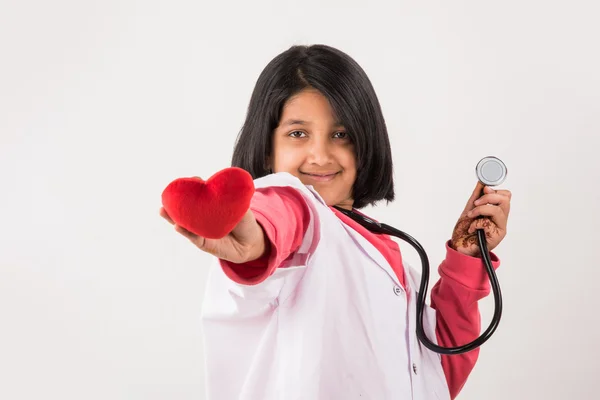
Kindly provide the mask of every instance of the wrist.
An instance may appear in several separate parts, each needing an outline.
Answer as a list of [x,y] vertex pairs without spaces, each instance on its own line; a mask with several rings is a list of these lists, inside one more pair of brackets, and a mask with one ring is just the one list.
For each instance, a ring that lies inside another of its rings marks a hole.
[[457,248],[456,251],[462,254],[467,256],[479,258],[480,257],[480,253],[479,249],[474,250],[470,250],[466,248]]
[[246,262],[254,261],[263,257],[270,252],[270,241],[264,230],[261,225],[257,221],[256,225],[257,227],[257,234],[256,236],[258,239],[255,244],[250,247],[249,253]]
[[477,246],[474,250],[471,245],[471,248],[463,247],[457,247],[451,239],[448,243],[448,247],[457,252],[464,255],[471,257],[476,257],[476,258],[480,257],[480,251],[478,247]]

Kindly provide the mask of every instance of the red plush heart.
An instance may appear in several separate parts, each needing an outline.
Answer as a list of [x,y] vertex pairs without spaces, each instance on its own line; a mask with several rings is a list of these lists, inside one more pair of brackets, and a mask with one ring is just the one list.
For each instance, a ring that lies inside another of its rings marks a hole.
[[231,232],[247,211],[255,189],[252,177],[248,172],[240,168],[232,167],[221,170],[205,181],[197,177],[176,179],[167,186],[162,194],[162,200],[163,206],[173,221],[193,233],[202,237],[214,239],[222,238]]

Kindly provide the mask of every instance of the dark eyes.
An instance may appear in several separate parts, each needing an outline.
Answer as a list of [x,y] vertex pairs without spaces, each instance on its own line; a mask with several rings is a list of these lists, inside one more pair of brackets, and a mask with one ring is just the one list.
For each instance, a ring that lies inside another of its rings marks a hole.
[[307,135],[304,132],[300,131],[294,131],[290,133],[289,136],[296,138],[299,138],[305,136]]
[[[305,137],[306,133],[302,131],[294,131],[290,133],[289,132],[289,136],[294,138],[298,138]],[[337,132],[334,134],[334,138],[341,139],[345,139],[349,138],[347,132],[339,131],[341,132]]]

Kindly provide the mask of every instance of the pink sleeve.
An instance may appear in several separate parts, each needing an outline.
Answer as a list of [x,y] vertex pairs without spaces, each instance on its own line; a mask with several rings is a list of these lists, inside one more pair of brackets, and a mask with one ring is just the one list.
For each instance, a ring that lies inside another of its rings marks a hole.
[[[432,289],[431,296],[431,305],[436,311],[436,335],[439,345],[445,347],[453,347],[466,344],[477,338],[481,333],[481,320],[477,302],[488,295],[491,289],[488,276],[482,259],[465,255],[451,248],[448,241],[446,245],[446,257],[438,269],[441,278]],[[452,399],[456,397],[462,389],[478,358],[479,348],[470,352],[457,355],[441,355],[442,364]],[[494,253],[490,253],[493,267],[497,269],[501,262]]]
[[298,249],[302,242],[310,221],[310,214],[306,202],[298,190],[290,187],[271,187],[262,189],[257,189],[251,201],[250,207],[257,221],[262,227],[266,237],[266,249],[264,255],[256,260],[239,264],[220,259],[220,264],[225,274],[231,279],[237,283],[249,285],[255,285],[267,279],[282,263],[286,259]]

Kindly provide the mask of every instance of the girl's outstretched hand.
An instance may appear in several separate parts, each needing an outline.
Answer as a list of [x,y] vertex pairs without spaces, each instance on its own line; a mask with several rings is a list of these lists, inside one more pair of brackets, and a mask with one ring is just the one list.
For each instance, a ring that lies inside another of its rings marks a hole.
[[258,224],[249,206],[254,193],[254,183],[250,174],[241,168],[232,167],[221,170],[205,181],[198,177],[175,179],[162,192],[162,202],[163,206],[160,210],[160,215],[175,226],[175,230],[187,238],[200,249],[222,259],[236,263],[248,262],[258,258],[264,254],[266,242],[262,227]]
[[512,195],[509,190],[495,190],[490,187],[485,185],[478,181],[474,191],[471,195],[464,210],[455,226],[450,244],[450,247],[466,255],[478,257],[481,255],[478,243],[476,229],[480,228],[485,230],[487,246],[490,252],[506,237],[507,221],[510,210],[510,203]]
[[174,223],[162,206],[160,210],[160,215],[175,227],[176,231],[188,239],[201,250],[211,254],[219,258],[236,263],[242,263],[254,260],[263,255],[266,245],[266,239],[263,231],[261,227],[257,222],[251,210],[248,210],[241,220],[229,234],[219,239],[210,239],[199,236]]

